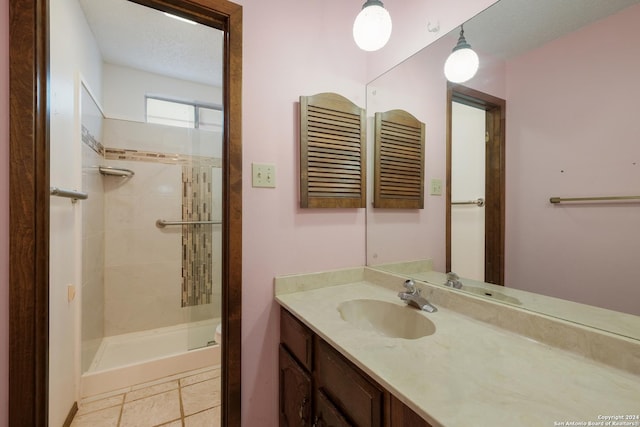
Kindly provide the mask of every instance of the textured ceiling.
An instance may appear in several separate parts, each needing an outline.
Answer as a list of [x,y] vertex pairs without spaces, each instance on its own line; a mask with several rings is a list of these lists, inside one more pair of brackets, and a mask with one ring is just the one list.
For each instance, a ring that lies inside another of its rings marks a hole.
[[96,39],[105,62],[134,68],[158,74],[214,86],[222,86],[223,31],[198,24],[194,25],[173,19],[156,10],[136,4],[126,0],[79,0],[90,27]]
[[[102,53],[105,62],[126,66],[164,75],[214,86],[222,86],[223,32],[200,24],[193,25],[169,18],[159,11],[124,0],[79,0]],[[552,40],[640,1],[636,0],[501,0],[465,24],[465,34],[471,45],[498,57],[509,58],[544,44]],[[454,30],[456,39],[459,30]]]
[[[528,51],[598,20],[615,13],[627,7],[640,2],[640,0],[501,0],[464,24],[465,36],[472,47],[501,58],[507,59]],[[460,29],[455,29],[456,37]]]

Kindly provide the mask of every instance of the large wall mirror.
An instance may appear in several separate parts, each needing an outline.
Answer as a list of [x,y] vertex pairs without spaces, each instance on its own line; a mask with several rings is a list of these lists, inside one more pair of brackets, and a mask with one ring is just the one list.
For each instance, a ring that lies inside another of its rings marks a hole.
[[[637,102],[640,86],[636,84],[640,61],[637,45],[640,41],[640,5],[637,0],[552,1],[501,0],[464,24],[464,37],[481,58],[479,72],[463,87],[505,100],[504,246],[504,282],[499,287],[485,282],[482,277],[461,277],[462,291],[635,338],[640,339],[640,209],[639,199],[587,200],[552,204],[549,199],[640,196],[640,109]],[[448,85],[443,72],[444,63],[458,39],[458,28],[367,84],[367,112],[370,122],[375,112],[404,109],[426,124],[425,208],[421,210],[396,210],[367,208],[367,265],[385,268],[444,286],[447,280],[447,237],[445,232],[449,213],[456,210],[447,186],[452,155],[466,160],[476,149],[451,150],[447,141],[449,121]],[[461,207],[461,216],[470,216],[486,207],[473,204]],[[477,142],[482,156],[485,137]],[[458,197],[475,202],[474,194]],[[466,131],[473,125],[464,123],[461,128]]]

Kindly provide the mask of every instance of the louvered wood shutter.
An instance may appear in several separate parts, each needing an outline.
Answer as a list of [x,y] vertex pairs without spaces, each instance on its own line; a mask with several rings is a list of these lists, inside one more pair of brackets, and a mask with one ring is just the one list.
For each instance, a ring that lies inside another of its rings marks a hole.
[[311,96],[300,96],[301,121],[300,156],[300,203],[302,208],[365,208],[366,186],[366,159],[365,110],[340,95],[332,93],[322,93]]
[[424,209],[424,176],[425,154],[425,125],[407,112],[402,110],[394,110],[375,114],[374,195],[374,208]]

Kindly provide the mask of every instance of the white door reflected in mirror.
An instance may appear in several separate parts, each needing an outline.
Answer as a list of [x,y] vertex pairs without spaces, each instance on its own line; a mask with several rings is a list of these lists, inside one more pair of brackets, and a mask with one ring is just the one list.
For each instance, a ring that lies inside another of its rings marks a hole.
[[451,271],[455,272],[462,277],[483,281],[485,276],[484,264],[485,260],[485,211],[483,207],[471,202],[480,198],[484,199],[485,189],[485,111],[455,102],[452,105],[452,162],[451,171],[452,177],[451,196],[452,200],[451,215]]

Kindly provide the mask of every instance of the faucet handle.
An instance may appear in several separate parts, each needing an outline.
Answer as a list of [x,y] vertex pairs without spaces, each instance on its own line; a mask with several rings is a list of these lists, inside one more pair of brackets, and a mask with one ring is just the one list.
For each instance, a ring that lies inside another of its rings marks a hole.
[[409,293],[414,294],[420,294],[420,289],[417,289],[413,280],[409,279],[404,282],[403,286],[407,289]]
[[452,271],[451,271],[447,273],[447,280],[452,280],[454,281],[459,279],[459,278],[458,274],[457,274]]
[[404,287],[411,292],[413,292],[415,288],[415,284],[412,279],[407,279],[403,284]]
[[450,273],[447,273],[447,281],[444,285],[458,289],[462,289],[463,285],[460,281],[459,277],[456,273],[452,272],[448,272]]

